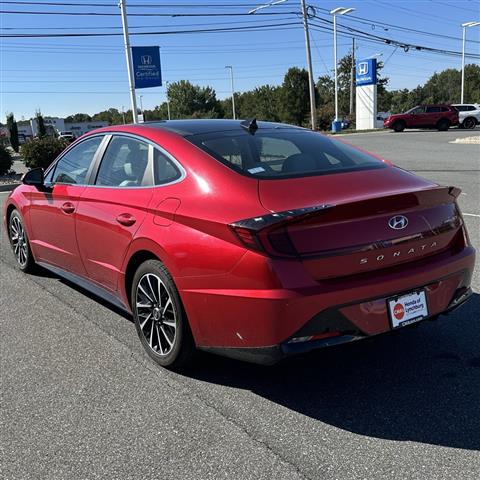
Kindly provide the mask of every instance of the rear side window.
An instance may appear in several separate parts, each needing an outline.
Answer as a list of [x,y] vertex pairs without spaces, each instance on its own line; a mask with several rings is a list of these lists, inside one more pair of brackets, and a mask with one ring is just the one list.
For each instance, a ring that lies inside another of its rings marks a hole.
[[448,109],[446,107],[445,110],[440,107],[433,106],[431,107],[427,107],[426,112],[427,113],[438,113],[442,111],[448,111]]
[[95,184],[101,186],[128,187],[135,187],[142,186],[144,177],[148,166],[148,158],[149,144],[131,137],[121,136],[114,136],[111,140],[104,155],[100,166]]
[[181,177],[181,173],[177,166],[173,162],[169,157],[157,149],[154,149],[154,175],[155,185],[161,185],[173,182]]
[[258,131],[253,135],[243,131],[239,132],[228,132],[193,135],[185,138],[221,162],[240,173],[260,178],[280,178],[329,174],[367,169],[382,168],[386,165],[374,157],[342,142],[336,141],[317,133],[301,129],[286,129]]
[[99,136],[83,141],[71,149],[58,161],[53,174],[53,183],[74,184],[85,184],[87,173],[94,156],[99,146],[103,139],[103,136]]

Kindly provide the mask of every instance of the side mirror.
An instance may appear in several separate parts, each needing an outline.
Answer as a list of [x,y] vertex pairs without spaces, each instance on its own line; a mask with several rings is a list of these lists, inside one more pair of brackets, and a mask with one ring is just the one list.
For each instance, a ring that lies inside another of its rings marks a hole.
[[42,168],[34,168],[23,175],[22,179],[22,183],[26,185],[30,185],[35,186],[41,189],[44,185],[44,173]]

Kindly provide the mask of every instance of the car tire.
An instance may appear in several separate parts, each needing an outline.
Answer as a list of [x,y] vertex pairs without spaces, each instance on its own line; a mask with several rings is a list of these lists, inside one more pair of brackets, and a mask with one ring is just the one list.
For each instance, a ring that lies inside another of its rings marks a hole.
[[475,118],[471,117],[466,117],[462,123],[463,128],[468,129],[474,129],[476,126],[476,122]]
[[440,131],[446,131],[449,129],[450,125],[450,121],[446,119],[442,119],[438,121],[437,125],[437,129]]
[[148,260],[140,265],[134,276],[131,294],[132,309],[137,333],[143,346],[150,357],[158,364],[173,370],[177,370],[187,366],[191,361],[195,351],[195,344],[184,308],[173,280],[163,263],[157,260]]
[[28,238],[21,215],[17,210],[13,210],[10,216],[8,224],[8,231],[10,243],[18,266],[24,273],[32,272],[35,268],[36,264],[32,254]]
[[393,130],[398,133],[403,131],[405,128],[406,127],[405,122],[401,121],[396,121],[393,126]]

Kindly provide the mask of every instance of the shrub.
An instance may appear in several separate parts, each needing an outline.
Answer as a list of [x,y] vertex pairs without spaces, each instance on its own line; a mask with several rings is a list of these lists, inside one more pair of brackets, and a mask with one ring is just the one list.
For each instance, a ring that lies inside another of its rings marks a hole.
[[68,145],[66,141],[62,139],[47,137],[40,138],[35,139],[22,145],[21,151],[25,164],[28,168],[35,168],[40,167],[46,169],[53,161]]
[[13,164],[13,159],[9,151],[2,145],[0,145],[0,175],[3,175],[9,172]]

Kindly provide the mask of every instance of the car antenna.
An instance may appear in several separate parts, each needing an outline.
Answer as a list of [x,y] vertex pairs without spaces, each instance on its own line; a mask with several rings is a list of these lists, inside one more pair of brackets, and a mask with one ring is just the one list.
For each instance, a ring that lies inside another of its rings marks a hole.
[[249,131],[250,134],[254,135],[258,127],[256,120],[256,118],[252,118],[254,119],[242,121],[241,124],[240,122],[241,127]]

